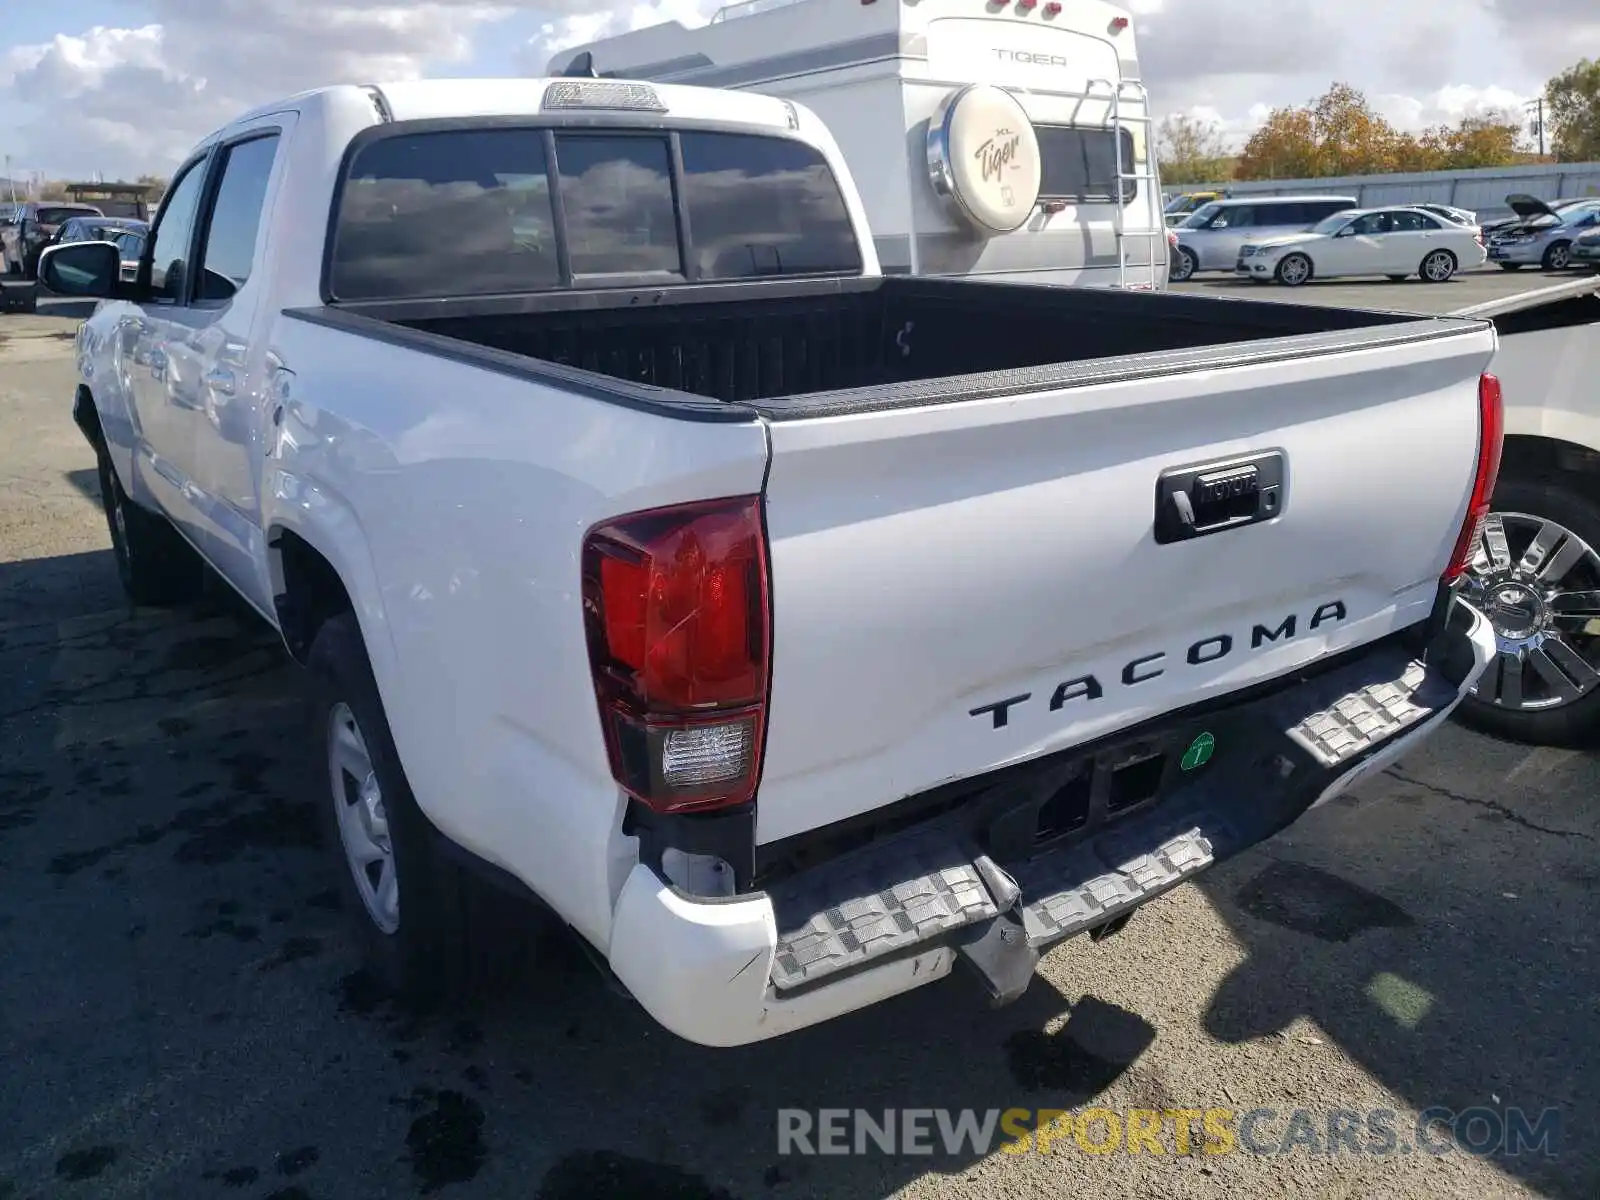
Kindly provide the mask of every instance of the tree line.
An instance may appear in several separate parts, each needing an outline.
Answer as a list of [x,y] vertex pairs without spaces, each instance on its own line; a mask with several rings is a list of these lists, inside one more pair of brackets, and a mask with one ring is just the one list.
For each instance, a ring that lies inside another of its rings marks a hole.
[[[1240,180],[1308,178],[1505,166],[1542,161],[1536,149],[1527,143],[1523,115],[1512,111],[1488,112],[1414,133],[1400,131],[1375,112],[1363,93],[1346,83],[1337,83],[1308,106],[1276,108],[1236,155],[1230,154],[1218,126],[1179,114],[1165,118],[1158,127],[1158,148],[1163,182],[1183,184]],[[1585,59],[1550,79],[1544,93],[1544,132],[1549,138],[1549,156],[1560,162],[1600,161],[1600,60]]]
[[[26,180],[14,180],[14,190],[18,201],[29,200],[41,202],[70,202],[73,196],[67,191],[69,180],[47,180],[32,188]],[[164,194],[168,184],[166,177],[145,173],[132,182],[153,186],[150,195],[152,203]],[[0,204],[8,204],[10,200],[12,181],[0,178]],[[118,184],[131,181],[117,179],[106,182]]]

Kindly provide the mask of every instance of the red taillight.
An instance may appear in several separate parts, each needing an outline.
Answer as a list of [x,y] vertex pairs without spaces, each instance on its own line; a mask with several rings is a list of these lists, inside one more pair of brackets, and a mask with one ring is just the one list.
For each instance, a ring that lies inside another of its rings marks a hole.
[[1485,373],[1480,377],[1479,396],[1479,435],[1476,473],[1464,522],[1442,580],[1451,584],[1465,573],[1488,514],[1501,460],[1504,434],[1503,396],[1500,382],[1494,374]]
[[583,589],[589,656],[613,772],[621,787],[659,812],[677,812],[741,804],[753,798],[761,761],[770,660],[769,608],[764,527],[759,497],[742,497],[630,514],[590,531],[583,548]]
[[1112,32],[1119,32],[1126,29],[1130,24],[1130,18],[1123,16],[1119,16],[1112,19],[1110,23],[1110,28]]

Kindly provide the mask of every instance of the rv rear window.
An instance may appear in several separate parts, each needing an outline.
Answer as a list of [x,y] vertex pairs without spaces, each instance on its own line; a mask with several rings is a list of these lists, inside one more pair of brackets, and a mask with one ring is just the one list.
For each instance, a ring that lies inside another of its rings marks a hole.
[[[1062,126],[1038,125],[1036,131],[1042,162],[1041,199],[1072,201],[1109,201],[1117,193],[1118,158],[1115,137],[1122,138],[1121,167],[1124,174],[1133,172],[1134,145],[1131,133],[1124,129],[1114,134],[1112,130]],[[1120,187],[1122,204],[1132,203],[1137,193],[1137,184],[1130,180],[1123,180]]]

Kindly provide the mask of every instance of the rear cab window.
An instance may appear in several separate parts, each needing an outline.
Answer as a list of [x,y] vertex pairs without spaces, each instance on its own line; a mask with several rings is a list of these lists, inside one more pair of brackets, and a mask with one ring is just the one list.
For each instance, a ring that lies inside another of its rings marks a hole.
[[861,272],[860,247],[838,183],[820,152],[803,142],[772,133],[531,127],[510,128],[387,129],[352,152],[336,204],[325,291],[331,301],[364,301],[479,296],[551,290]]

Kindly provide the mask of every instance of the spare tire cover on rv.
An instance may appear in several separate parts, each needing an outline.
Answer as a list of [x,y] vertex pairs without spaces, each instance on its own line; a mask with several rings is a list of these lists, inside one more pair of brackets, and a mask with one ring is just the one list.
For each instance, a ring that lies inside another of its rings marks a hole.
[[928,139],[929,170],[934,188],[963,218],[984,231],[1002,233],[1015,231],[1025,223],[1037,204],[1041,181],[1041,155],[1034,127],[1015,96],[990,84],[972,84],[957,90],[944,100],[930,121]]

